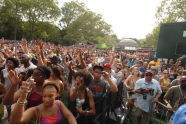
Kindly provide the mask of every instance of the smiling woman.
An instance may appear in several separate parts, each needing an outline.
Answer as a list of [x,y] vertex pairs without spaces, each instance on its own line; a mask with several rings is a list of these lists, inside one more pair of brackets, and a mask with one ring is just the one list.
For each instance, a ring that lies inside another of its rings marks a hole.
[[35,122],[39,124],[43,124],[47,123],[54,124],[61,124],[63,115],[67,120],[68,120],[69,124],[76,124],[76,121],[74,117],[71,113],[61,101],[55,100],[59,91],[58,87],[54,84],[47,84],[43,86],[43,93],[42,100],[43,98],[43,103],[35,107],[32,107],[26,110],[25,112],[24,107],[24,106],[26,102],[26,97],[29,89],[27,87],[28,82],[26,82],[22,84],[21,89],[21,93],[19,98],[12,112],[11,117],[11,122],[16,123],[25,123],[29,122],[34,119]]

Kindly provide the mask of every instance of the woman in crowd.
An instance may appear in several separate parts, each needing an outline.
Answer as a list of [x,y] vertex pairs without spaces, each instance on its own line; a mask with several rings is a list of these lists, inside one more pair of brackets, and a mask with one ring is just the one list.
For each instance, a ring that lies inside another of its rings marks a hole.
[[26,123],[31,121],[32,120],[36,121],[36,123],[41,124],[62,124],[62,118],[65,117],[68,121],[69,124],[76,124],[76,121],[74,117],[71,113],[61,101],[55,100],[59,91],[58,87],[54,84],[47,84],[42,87],[42,95],[43,93],[42,99],[43,103],[37,106],[33,107],[30,108],[25,111],[24,108],[24,106],[26,102],[26,98],[28,94],[28,82],[24,82],[26,83],[23,83],[20,90],[20,94],[16,104],[15,105],[11,115],[11,122],[15,124],[18,123]]
[[175,65],[172,65],[169,70],[170,81],[171,80],[172,81],[177,78],[178,74],[177,73],[177,69]]
[[70,89],[70,100],[75,102],[76,115],[78,124],[88,124],[86,123],[92,124],[93,122],[92,114],[93,116],[95,113],[95,105],[92,93],[87,87],[90,82],[90,77],[88,75],[81,72],[77,72],[74,77],[75,81],[75,87]]
[[50,78],[45,81],[45,84],[53,82],[51,83],[53,83],[60,88],[60,90],[59,94],[61,95],[64,89],[64,87],[61,77],[61,73],[59,67],[55,65],[51,65],[50,67],[51,75],[50,73]]
[[[42,92],[43,88],[42,87],[44,83],[44,81],[50,77],[50,69],[48,67],[44,66],[38,66],[33,72],[32,77],[34,80],[35,84],[31,85],[32,89],[27,98],[28,101],[27,106],[26,108],[30,108],[31,107],[36,106],[42,103]],[[4,103],[8,104],[12,104],[16,102],[20,95],[21,89],[17,90],[16,88],[17,86],[17,84],[21,83],[16,81],[18,77],[14,72],[13,74],[11,70],[11,74],[10,78],[12,82],[11,82],[12,84],[10,88],[7,92],[4,99]]]
[[11,83],[9,79],[9,71],[11,70],[16,71],[16,69],[19,65],[19,61],[15,58],[7,58],[6,60],[6,64],[4,69],[0,72],[0,78],[2,83],[4,84],[6,90],[7,89],[10,87]]
[[155,80],[159,81],[159,77],[157,67],[153,66],[152,65],[150,69],[153,75],[153,79],[157,79]]
[[162,75],[159,80],[161,87],[161,88],[164,93],[167,92],[167,91],[170,87],[171,86],[171,82],[169,78],[169,74],[167,70],[164,70]]
[[131,74],[130,74],[124,82],[125,86],[126,85],[128,92],[128,107],[130,107],[134,105],[135,96],[136,95],[132,93],[133,90],[135,86],[136,81],[139,80],[141,75],[140,72],[137,67],[134,67]]

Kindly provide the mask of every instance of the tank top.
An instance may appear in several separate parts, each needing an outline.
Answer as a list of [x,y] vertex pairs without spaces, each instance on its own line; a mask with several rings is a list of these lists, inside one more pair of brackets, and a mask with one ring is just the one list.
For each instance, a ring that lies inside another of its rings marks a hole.
[[82,110],[89,110],[90,109],[89,104],[88,92],[89,90],[90,89],[86,88],[85,93],[85,98],[84,99],[80,99],[82,104]]
[[32,92],[31,93],[28,97],[27,99],[28,103],[27,104],[27,108],[28,108],[40,105],[43,101],[42,100],[42,95],[34,91]]
[[55,103],[57,106],[57,115],[52,116],[48,117],[40,117],[40,124],[61,124],[62,122],[62,114],[60,105],[59,101],[55,101],[54,105]]
[[2,70],[4,81],[4,85],[6,90],[10,87],[11,83],[8,77],[9,76],[9,72],[8,72],[7,68],[6,68]]

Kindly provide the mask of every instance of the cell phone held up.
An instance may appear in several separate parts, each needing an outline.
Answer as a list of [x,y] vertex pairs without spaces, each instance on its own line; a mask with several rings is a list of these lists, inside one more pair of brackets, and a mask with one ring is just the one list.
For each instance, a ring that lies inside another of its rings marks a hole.
[[27,86],[27,88],[30,88],[34,81],[34,79],[32,78],[30,78],[29,83]]

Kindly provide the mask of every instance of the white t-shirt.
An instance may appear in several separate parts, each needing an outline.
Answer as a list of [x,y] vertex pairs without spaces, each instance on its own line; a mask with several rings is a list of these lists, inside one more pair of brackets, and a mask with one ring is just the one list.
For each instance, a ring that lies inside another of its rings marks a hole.
[[38,67],[31,62],[29,62],[30,66],[26,68],[25,69],[24,65],[17,69],[17,74],[19,74],[19,73],[28,71],[30,69],[34,69]]

